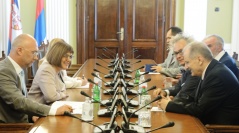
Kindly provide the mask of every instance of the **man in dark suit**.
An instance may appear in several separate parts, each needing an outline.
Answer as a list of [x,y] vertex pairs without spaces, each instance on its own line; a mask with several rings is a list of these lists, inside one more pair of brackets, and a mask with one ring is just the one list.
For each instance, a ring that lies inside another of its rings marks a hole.
[[[38,50],[37,43],[34,38],[26,34],[22,34],[14,39],[12,46],[9,56],[5,59],[0,62],[0,123],[24,123],[28,122],[28,115],[35,116],[59,115],[63,115],[66,110],[72,112],[72,107],[67,105],[62,106],[58,108],[53,108],[49,106],[37,103],[27,98],[26,92],[26,88],[24,80],[23,71],[24,68],[30,67],[33,62],[38,59]],[[36,118],[38,117],[33,117]]]
[[234,125],[239,124],[239,112],[239,84],[237,79],[233,73],[223,64],[214,59],[213,58],[212,54],[209,49],[204,43],[200,42],[194,42],[184,48],[183,52],[185,63],[191,71],[192,76],[200,76],[202,80],[200,82],[196,91],[195,96],[195,100],[188,104],[184,105],[173,102],[168,98],[164,97],[159,103],[159,106],[164,109],[168,112],[172,112],[192,115],[197,117],[205,124],[227,124]]
[[237,78],[238,76],[238,69],[236,65],[235,60],[230,56],[229,55],[225,50],[224,52],[224,41],[220,36],[216,35],[209,35],[203,39],[203,42],[208,46],[212,53],[214,58],[215,59],[224,64],[234,73]]
[[[191,76],[191,72],[190,71],[186,66],[185,69],[181,69],[182,73],[182,77],[180,78],[178,83],[175,86],[168,88],[163,89],[159,88],[158,89],[154,91],[154,96],[156,96],[160,94],[164,96],[168,95],[172,98],[174,102],[180,102],[184,104],[190,102],[194,99],[195,91],[195,90],[197,87],[200,80],[200,77],[196,76]],[[181,66],[184,66],[185,64],[184,58],[182,54],[182,51],[185,46],[190,43],[194,41],[194,39],[189,36],[187,36],[183,34],[178,34],[172,39],[173,49],[173,54]]]

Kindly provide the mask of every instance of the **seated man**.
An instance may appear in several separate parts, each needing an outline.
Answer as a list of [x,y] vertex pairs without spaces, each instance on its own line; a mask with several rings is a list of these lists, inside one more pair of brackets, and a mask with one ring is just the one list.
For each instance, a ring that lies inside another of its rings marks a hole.
[[163,97],[159,103],[159,106],[163,109],[168,112],[172,112],[191,115],[197,117],[201,120],[203,124],[219,124],[238,125],[239,123],[239,91],[239,83],[237,79],[231,71],[226,66],[214,59],[210,50],[204,43],[200,42],[193,42],[184,48],[183,52],[185,63],[191,71],[192,76],[200,76],[201,80],[195,93],[195,97],[193,101],[185,105],[172,101],[169,98]]
[[237,78],[238,78],[238,69],[236,65],[235,60],[230,56],[228,54],[225,50],[224,52],[224,41],[220,36],[216,35],[209,35],[203,39],[203,42],[208,46],[212,53],[214,58],[215,59],[224,64],[234,73]]
[[166,50],[169,50],[168,55],[164,62],[160,64],[159,64],[156,66],[152,66],[152,68],[151,69],[157,72],[159,72],[171,77],[176,77],[178,73],[179,74],[180,74],[180,70],[179,66],[180,66],[178,62],[174,56],[173,55],[172,45],[170,45],[170,40],[179,33],[183,32],[182,31],[179,27],[170,27],[167,32],[166,37],[166,41],[168,49]]
[[[168,96],[166,95],[172,96],[174,97],[173,101],[181,102],[184,103],[191,102],[194,98],[195,93],[194,92],[197,87],[200,80],[200,77],[196,76],[191,76],[191,73],[189,69],[185,65],[185,69],[186,70],[182,69],[183,73],[181,78],[180,78],[178,83],[174,86],[170,88],[165,88],[167,89],[163,90],[160,88],[154,91],[154,96],[156,96],[160,94],[164,96]],[[174,55],[181,66],[184,66],[185,64],[184,58],[182,54],[182,51],[185,46],[193,41],[195,41],[190,37],[188,37],[182,34],[179,34],[175,36],[172,41],[173,47]]]
[[[72,112],[72,106],[64,105],[58,108],[53,108],[49,106],[37,103],[27,98],[26,86],[24,80],[24,74],[23,69],[29,67],[36,60],[38,60],[38,49],[36,40],[31,36],[26,34],[22,34],[14,39],[10,53],[8,57],[0,62],[0,123],[24,123],[28,122],[28,115],[42,116],[53,115],[64,115],[64,112],[67,111]],[[38,119],[34,119],[34,121]]]

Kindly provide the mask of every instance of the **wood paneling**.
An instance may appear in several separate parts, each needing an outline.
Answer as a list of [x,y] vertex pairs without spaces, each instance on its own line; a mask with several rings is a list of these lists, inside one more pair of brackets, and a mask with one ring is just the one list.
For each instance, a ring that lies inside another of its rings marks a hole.
[[102,48],[107,47],[115,53],[119,53],[120,57],[123,53],[127,53],[131,51],[136,48],[140,50],[132,54],[128,54],[127,58],[131,58],[135,57],[140,54],[142,59],[153,59],[158,63],[163,62],[166,54],[165,50],[164,41],[166,29],[174,24],[174,18],[175,4],[175,0],[77,0],[77,49],[78,53],[77,62],[82,63],[86,60],[90,58],[97,58],[97,56],[101,56],[102,58],[108,58],[101,55],[102,53],[107,54]]

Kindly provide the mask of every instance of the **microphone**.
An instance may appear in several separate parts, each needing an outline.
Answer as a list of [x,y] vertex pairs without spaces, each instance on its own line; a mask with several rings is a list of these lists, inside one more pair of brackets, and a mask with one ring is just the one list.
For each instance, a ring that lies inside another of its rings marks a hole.
[[111,74],[107,74],[103,73],[96,69],[93,69],[93,70],[102,74],[104,74],[104,77],[107,78],[113,78],[115,77]]
[[96,57],[98,58],[106,63],[110,65],[107,66],[109,67],[113,67],[115,65],[113,64],[109,64],[110,63],[104,60],[104,59],[99,56]]
[[124,122],[123,121],[121,127],[123,131],[127,133],[130,132],[135,132],[133,133],[138,132],[145,132],[144,128],[140,126],[130,123],[130,118],[137,112],[148,105],[162,98],[163,97],[159,96],[155,98],[155,99],[148,103],[136,110],[128,117],[127,116],[124,109],[122,109],[122,111]]
[[[129,82],[132,80],[137,78],[135,77],[133,78],[129,79],[131,80],[126,81],[127,88],[128,87],[133,87],[134,85],[134,84]],[[140,76],[148,74],[150,72],[145,72],[141,74],[140,75]]]
[[151,130],[145,133],[149,133],[159,129],[171,127],[172,127],[176,124],[174,122],[170,122],[158,128]]
[[[114,91],[110,89],[110,90],[105,89],[102,87],[100,88],[104,90],[104,92],[102,93],[107,94],[113,96],[113,94],[111,94],[115,92]],[[90,79],[88,79],[88,83],[89,82],[93,84],[97,85],[95,82]]]
[[114,54],[116,53],[114,53],[107,48],[105,47],[104,46],[103,51],[104,51],[111,55],[114,59],[115,58]]
[[100,103],[100,105],[104,106],[109,109],[109,106],[106,105],[95,99],[87,94],[83,91],[79,92],[82,93],[80,94],[86,97],[90,97],[89,98],[94,100],[95,102]]
[[138,49],[134,49],[125,54],[125,56],[126,58],[128,54],[131,54],[137,51],[138,51]]
[[84,119],[79,118],[67,111],[65,111],[64,114],[66,116],[72,117],[85,122],[89,124],[94,126],[95,127],[96,127],[102,131],[102,133],[106,133],[105,132],[103,129],[96,125],[87,121],[82,120]]
[[[126,103],[128,103],[133,99],[136,97],[138,97],[138,96],[143,94],[141,93],[143,92],[139,93],[131,98],[127,100],[129,101]],[[146,91],[146,92],[156,89],[156,86],[153,86],[147,90]]]
[[139,60],[135,62],[130,64],[124,64],[125,69],[126,68],[130,68],[130,65],[135,65],[133,64],[140,63],[142,61],[140,60]]
[[125,73],[131,73],[139,69],[141,69],[145,67],[146,66],[142,66],[138,68],[133,70],[134,71],[130,70],[124,70]]
[[117,73],[115,77],[113,81],[109,83],[104,81],[105,80],[100,79],[95,73],[91,73],[91,75],[101,80],[105,83],[105,87],[106,86],[114,87],[116,78],[118,78],[116,76],[119,74]]
[[132,89],[138,86],[147,82],[151,81],[151,78],[149,78],[147,79],[141,83],[134,86],[133,87],[133,88],[131,88],[127,89],[127,87],[124,81],[122,80],[121,80],[124,87],[126,88],[128,96],[129,95],[136,95],[139,93],[135,90],[132,90]]
[[141,55],[137,55],[139,56],[135,57],[135,59],[139,59],[137,58],[141,57]]
[[109,59],[111,59],[111,58],[107,56],[103,53],[102,54],[103,56]]
[[[141,107],[135,111],[129,116],[128,121],[129,122],[130,122],[130,119],[133,115],[134,114],[143,108],[152,103],[161,99],[163,98],[159,95],[159,97],[158,95],[155,99]],[[128,123],[128,124],[129,124],[130,123]]]
[[111,73],[112,70],[99,64],[100,63],[96,63],[96,65],[100,66],[110,71]]

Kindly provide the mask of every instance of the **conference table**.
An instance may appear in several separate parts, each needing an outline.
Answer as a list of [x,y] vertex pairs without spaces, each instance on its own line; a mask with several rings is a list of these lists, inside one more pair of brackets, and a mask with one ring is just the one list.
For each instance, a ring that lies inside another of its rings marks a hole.
[[[152,126],[149,128],[145,128],[146,131],[148,131],[159,127],[171,121],[172,121],[176,124],[172,127],[160,129],[153,132],[168,133],[201,133],[208,132],[204,125],[196,118],[192,116],[188,115],[172,113],[168,112],[159,111],[157,112],[151,112],[151,122]],[[32,133],[92,133],[95,127],[91,125],[78,119],[67,116],[49,116],[40,118],[30,129],[29,132]],[[85,77],[93,80],[92,72],[94,72],[93,69],[96,69],[100,71],[100,76],[102,77],[103,83],[113,79],[108,79],[104,78],[104,74],[108,74],[110,72],[107,68],[107,62],[110,62],[110,59],[88,59],[76,73],[74,76],[80,76],[84,75]],[[91,96],[92,92],[92,85],[90,85],[89,88],[83,89],[66,89],[69,96],[62,101],[78,101],[83,102],[86,98],[80,94],[80,91],[84,91]],[[146,84],[148,84],[148,88],[153,86],[157,86],[158,88],[162,88],[163,84],[164,75],[158,74],[147,74],[144,79],[151,78],[151,81]],[[98,117],[97,114],[98,110],[105,108],[98,103],[94,103],[94,119],[91,123],[98,125],[100,125],[110,121],[111,117]],[[133,71],[131,74],[133,78],[134,76],[135,70],[146,64],[156,64],[154,60],[146,59],[141,59],[141,62],[137,63],[138,59],[127,59],[132,63],[128,64],[132,67],[128,68]],[[117,125],[120,127],[123,120],[122,116],[117,116],[116,119]],[[106,95],[102,94],[102,100],[109,99],[111,95]],[[135,123],[139,118],[131,118],[129,122]],[[153,103],[152,106],[157,106],[157,103]],[[74,115],[80,118],[82,115]],[[95,65],[97,63],[101,64],[102,66]],[[150,94],[154,93],[151,90],[149,93]],[[106,89],[108,87],[102,86]],[[117,107],[121,109],[121,106]],[[133,88],[137,89],[138,87]],[[133,99],[137,100],[138,98]],[[130,98],[131,96],[127,96]]]

